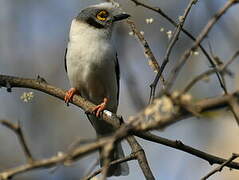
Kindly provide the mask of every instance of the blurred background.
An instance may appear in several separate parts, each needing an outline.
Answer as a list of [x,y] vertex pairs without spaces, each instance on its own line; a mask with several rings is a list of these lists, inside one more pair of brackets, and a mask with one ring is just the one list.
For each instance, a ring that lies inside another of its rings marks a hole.
[[[0,74],[32,78],[43,77],[51,84],[64,89],[69,89],[69,84],[64,67],[64,54],[67,44],[69,28],[71,21],[81,9],[87,6],[101,2],[93,0],[0,0]],[[64,102],[40,92],[28,89],[13,89],[13,93],[7,93],[5,88],[0,88],[0,119],[5,119],[14,122],[20,121],[28,144],[34,157],[38,159],[50,157],[62,151],[66,151],[71,143],[80,138],[95,139],[95,133],[82,110],[71,105],[67,107]],[[149,86],[154,78],[155,74],[148,65],[140,45],[131,34],[127,24],[116,25],[113,41],[117,49],[121,71],[120,103],[118,113],[125,118],[135,114],[147,104],[150,90]],[[230,157],[232,152],[238,153],[239,143],[239,128],[230,112],[221,111],[202,119],[191,118],[175,124],[162,131],[153,131],[158,135],[175,140],[180,140],[186,144],[215,155],[226,158]],[[191,155],[165,146],[152,143],[139,139],[140,143],[144,148],[153,173],[157,179],[172,180],[186,180],[199,179],[205,175],[214,167],[207,162]],[[137,6],[129,0],[120,2],[124,10],[132,15],[132,19],[136,22],[138,29],[144,32],[144,35],[161,65],[169,41],[168,32],[173,31],[174,27],[158,14]],[[207,50],[209,42],[212,46],[213,54],[225,62],[239,47],[239,17],[238,5],[232,8],[221,19],[209,34],[208,38],[204,40],[203,45]],[[22,174],[12,178],[18,180],[44,179],[49,180],[70,180],[81,179],[97,158],[99,153],[95,153],[78,161],[70,167],[64,167],[60,165],[55,169],[47,169],[37,170]],[[25,163],[25,158],[14,133],[0,125],[0,171]],[[194,35],[198,35],[206,23],[219,8],[223,6],[226,0],[213,0],[209,1],[200,1],[193,7],[184,27]],[[198,51],[181,71],[174,86],[174,91],[182,89],[193,76],[208,69],[209,65],[202,52]],[[207,81],[198,83],[190,92],[195,100],[223,94],[215,75]],[[174,0],[164,1],[146,0],[147,4],[160,7],[165,13],[178,22],[178,17],[182,15],[185,8],[190,0]],[[164,75],[166,78],[175,63],[181,55],[193,42],[182,33],[172,53]],[[214,175],[210,179],[219,180],[237,180],[239,176],[239,171],[226,168],[222,172]],[[119,177],[120,180],[145,179],[136,161],[130,161],[130,175],[126,177]],[[225,78],[230,92],[238,88],[238,62],[234,62],[230,69],[234,72],[234,78]],[[34,92],[34,97],[31,102],[26,103],[20,98],[24,92],[30,92]],[[126,154],[130,153],[129,145],[123,142]],[[147,24],[145,19],[154,18],[153,23]]]

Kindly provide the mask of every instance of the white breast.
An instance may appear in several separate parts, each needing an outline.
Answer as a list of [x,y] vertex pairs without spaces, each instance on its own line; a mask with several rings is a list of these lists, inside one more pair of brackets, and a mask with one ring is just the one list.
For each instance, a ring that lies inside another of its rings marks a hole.
[[81,95],[86,98],[97,104],[101,103],[104,97],[108,97],[110,99],[109,110],[116,111],[117,107],[117,92],[118,90],[116,77],[115,70],[116,53],[110,41],[110,34],[105,31],[101,29],[97,29],[77,20],[73,20],[71,26],[68,47],[67,56],[66,56],[68,76],[72,87],[77,88]]

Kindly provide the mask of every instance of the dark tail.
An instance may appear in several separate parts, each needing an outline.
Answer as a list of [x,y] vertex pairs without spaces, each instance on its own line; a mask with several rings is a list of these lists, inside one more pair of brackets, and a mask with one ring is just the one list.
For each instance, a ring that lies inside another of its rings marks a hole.
[[[108,171],[107,177],[108,175],[108,177],[113,176],[125,176],[129,174],[129,168],[127,163],[125,162],[111,166],[110,167]],[[112,161],[125,157],[123,151],[122,147],[120,143],[117,143],[114,150],[113,149],[112,155],[108,158],[110,158],[110,161]],[[105,159],[101,158],[100,159],[100,164],[102,168],[103,165],[103,160]],[[100,157],[103,157],[101,150],[100,152]]]
[[[115,130],[114,129],[111,125],[107,123],[103,120],[95,117],[96,116],[91,115],[87,115],[91,123],[95,129],[98,137],[100,137],[112,134]],[[123,163],[117,164],[110,167],[107,175],[108,177],[113,176],[121,176],[121,175],[125,176],[129,174],[129,168],[127,163],[125,162]],[[109,157],[111,162],[112,161],[125,157],[124,154],[122,147],[120,143],[116,143],[113,151],[110,157]],[[103,166],[103,156],[101,150],[100,153],[100,165]]]

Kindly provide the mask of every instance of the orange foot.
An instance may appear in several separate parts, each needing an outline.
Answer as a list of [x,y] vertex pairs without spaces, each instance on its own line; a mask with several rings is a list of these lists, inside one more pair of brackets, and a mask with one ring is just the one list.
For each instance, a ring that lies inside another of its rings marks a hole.
[[101,114],[106,108],[106,106],[108,102],[108,98],[104,98],[103,103],[100,104],[95,107],[92,111],[92,113],[95,113],[96,117],[99,117],[100,116],[100,112]]
[[65,102],[66,104],[67,102],[67,106],[72,99],[77,90],[75,89],[77,88],[73,88],[69,89],[66,93],[64,98]]

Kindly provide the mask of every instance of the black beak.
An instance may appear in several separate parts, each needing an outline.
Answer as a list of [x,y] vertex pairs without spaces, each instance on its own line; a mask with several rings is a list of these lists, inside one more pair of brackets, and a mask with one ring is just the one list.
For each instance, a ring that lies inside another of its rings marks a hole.
[[113,22],[122,20],[127,18],[131,16],[130,15],[125,13],[121,13],[123,14],[120,14],[113,16]]

